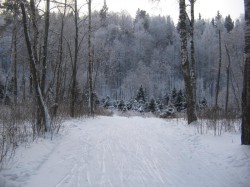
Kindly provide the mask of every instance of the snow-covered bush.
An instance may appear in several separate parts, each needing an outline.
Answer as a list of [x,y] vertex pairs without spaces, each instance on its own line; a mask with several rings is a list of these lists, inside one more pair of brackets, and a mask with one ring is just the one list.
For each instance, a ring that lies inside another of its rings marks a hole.
[[159,116],[161,118],[170,118],[175,117],[176,109],[173,107],[168,107],[168,108],[162,111]]

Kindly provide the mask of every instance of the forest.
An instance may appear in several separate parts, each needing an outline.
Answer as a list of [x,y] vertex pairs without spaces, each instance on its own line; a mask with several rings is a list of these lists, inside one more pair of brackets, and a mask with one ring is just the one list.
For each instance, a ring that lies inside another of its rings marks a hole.
[[[193,103],[199,117],[213,115],[217,112],[222,117],[232,117],[240,119],[242,110],[242,96],[244,72],[245,21],[243,15],[236,20],[232,20],[230,15],[222,15],[219,10],[213,19],[205,19],[200,12],[199,18],[193,18],[192,11],[185,11],[184,19],[175,24],[171,16],[150,16],[149,13],[139,7],[134,17],[125,11],[119,12],[109,11],[108,4],[104,1],[101,10],[96,10],[91,7],[91,0],[83,5],[74,0],[46,0],[44,4],[36,0],[7,0],[1,4],[0,27],[0,96],[2,133],[0,150],[3,150],[0,160],[4,159],[5,153],[19,142],[25,141],[27,133],[34,138],[47,132],[58,132],[63,119],[67,117],[77,117],[108,113],[112,110],[150,112],[163,117],[166,110],[170,116],[174,113],[184,113],[189,105],[189,101]],[[189,64],[191,73],[187,73],[192,79],[193,94],[188,93],[185,75],[183,69],[183,57],[188,54],[186,59]],[[185,30],[186,53],[183,53],[183,45],[185,41],[181,39]],[[31,128],[26,127],[27,121],[31,124]],[[14,134],[20,134],[12,141]],[[191,4],[195,5],[195,1],[189,0]],[[5,136],[9,136],[11,140],[6,140]],[[192,95],[192,101],[187,96]]]

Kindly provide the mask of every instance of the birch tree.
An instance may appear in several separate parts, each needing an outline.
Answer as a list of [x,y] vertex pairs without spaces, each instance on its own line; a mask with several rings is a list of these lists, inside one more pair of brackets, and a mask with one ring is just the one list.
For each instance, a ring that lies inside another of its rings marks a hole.
[[185,88],[187,101],[187,112],[188,124],[189,124],[197,120],[195,105],[194,99],[193,88],[190,72],[189,62],[188,58],[187,41],[186,19],[186,5],[185,0],[179,0],[179,12],[180,10],[179,19],[180,23],[179,24],[179,30],[181,45],[181,56],[182,70],[185,84]]
[[190,21],[191,29],[190,35],[191,37],[190,41],[191,49],[191,75],[193,87],[194,99],[195,105],[196,103],[196,87],[197,89],[196,82],[196,68],[195,57],[195,53],[194,36],[194,21],[195,23],[194,16],[194,5],[196,1],[197,0],[188,0],[190,1],[191,9],[191,17]]
[[[42,94],[38,75],[37,64],[38,63],[37,58],[37,53],[36,55],[37,50],[36,45],[37,47],[37,43],[33,43],[33,49],[32,47],[31,40],[29,36],[28,28],[27,23],[27,17],[24,3],[22,1],[20,5],[21,6],[22,16],[23,25],[25,38],[27,48],[29,57],[29,61],[32,77],[34,81],[35,95],[38,108],[42,111],[43,125],[44,131],[50,131],[51,129],[51,122],[49,113],[44,98]],[[33,42],[39,42],[37,41],[38,35],[38,30],[36,30],[36,26],[35,7],[34,0],[30,0],[30,7],[32,20],[33,28],[35,28],[34,37]],[[38,132],[41,127],[38,126],[38,128],[37,126]]]

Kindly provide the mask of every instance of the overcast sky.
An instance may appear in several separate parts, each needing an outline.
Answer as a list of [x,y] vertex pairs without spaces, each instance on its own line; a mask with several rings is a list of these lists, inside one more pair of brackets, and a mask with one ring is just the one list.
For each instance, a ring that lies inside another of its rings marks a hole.
[[[178,7],[178,0],[163,0],[159,3],[154,3],[150,0],[106,0],[108,6],[110,11],[117,11],[126,10],[133,16],[135,16],[136,10],[139,8],[145,10],[152,15],[170,15],[173,19],[175,23],[178,21],[179,12]],[[195,6],[196,18],[198,17],[198,13],[201,13],[202,17],[209,19],[216,16],[218,9],[225,18],[229,13],[234,20],[240,17],[240,15],[244,13],[244,0],[197,0]],[[96,9],[100,9],[102,5],[104,0],[93,0],[93,4]],[[188,3],[188,0],[185,1]]]

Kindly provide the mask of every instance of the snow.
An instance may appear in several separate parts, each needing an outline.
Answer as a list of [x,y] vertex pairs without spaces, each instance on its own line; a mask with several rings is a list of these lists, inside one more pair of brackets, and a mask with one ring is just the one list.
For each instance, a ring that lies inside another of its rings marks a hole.
[[131,117],[125,117],[116,116],[112,117],[99,117],[87,119],[70,120],[64,123],[64,127],[60,135],[55,136],[53,140],[45,139],[40,139],[26,147],[19,146],[14,159],[11,164],[0,172],[0,186],[7,187],[73,187],[104,186],[125,187],[136,186],[134,187],[149,186],[198,187],[250,187],[249,177],[250,171],[250,151],[249,146],[244,146],[240,145],[240,134],[236,133],[232,134],[224,133],[220,136],[214,136],[213,132],[201,135],[197,133],[197,128],[193,126],[187,126],[185,121],[178,119],[166,120],[155,118]]

